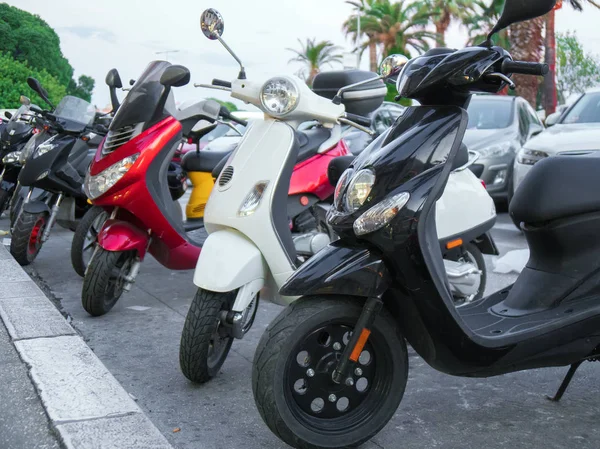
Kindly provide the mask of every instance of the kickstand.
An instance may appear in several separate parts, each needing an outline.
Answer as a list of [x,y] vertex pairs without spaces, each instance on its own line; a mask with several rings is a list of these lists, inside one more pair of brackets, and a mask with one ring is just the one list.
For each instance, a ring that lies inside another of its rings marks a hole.
[[575,363],[571,365],[568,371],[559,388],[554,397],[546,396],[547,399],[554,402],[559,402],[561,399],[571,381],[573,376],[579,367],[583,362],[581,361]]

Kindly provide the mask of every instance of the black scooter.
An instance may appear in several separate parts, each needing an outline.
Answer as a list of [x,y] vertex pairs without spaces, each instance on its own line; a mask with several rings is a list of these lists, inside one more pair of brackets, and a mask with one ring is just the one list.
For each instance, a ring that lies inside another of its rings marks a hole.
[[23,148],[34,134],[34,127],[31,123],[30,108],[31,104],[29,98],[22,95],[20,99],[21,105],[13,115],[5,111],[5,115],[8,120],[0,129],[0,215],[8,208],[11,198],[14,194],[21,166],[19,162],[20,154]]
[[506,85],[514,87],[511,74],[544,75],[548,70],[546,64],[515,62],[505,50],[491,45],[490,36],[513,23],[543,15],[552,9],[556,0],[507,0],[499,21],[484,44],[459,51],[436,47],[405,64],[396,82],[400,96],[418,100],[422,106],[408,108],[404,115],[358,157],[336,188],[337,200],[351,194],[362,206],[351,214],[339,200],[328,219],[340,239],[314,256],[291,277],[280,293],[289,296],[303,296],[280,314],[265,331],[254,357],[253,392],[261,417],[277,436],[295,448],[340,448],[358,445],[376,435],[393,416],[404,394],[408,373],[407,340],[422,358],[435,369],[455,376],[486,377],[543,367],[572,366],[553,400],[559,400],[577,367],[584,361],[600,358],[600,201],[597,196],[600,158],[553,157],[536,164],[517,191],[510,205],[511,217],[521,223],[531,251],[530,262],[513,285],[462,308],[455,309],[436,234],[435,205],[446,184],[454,159],[458,156],[468,119],[466,109],[473,92],[497,93]]
[[[95,127],[91,125],[96,117],[95,111],[89,103],[78,98],[67,96],[62,99],[53,112],[45,111],[38,108],[32,109],[46,120],[56,133],[53,137],[38,145],[30,156],[19,174],[19,185],[30,189],[12,231],[10,251],[14,258],[22,265],[28,265],[35,259],[42,245],[49,237],[51,229],[57,221],[63,227],[75,230],[78,221],[90,206],[82,187],[87,168],[106,130],[104,126]],[[37,80],[29,78],[27,84],[48,102],[46,92]],[[29,194],[36,188],[49,192],[49,197],[33,200]]]

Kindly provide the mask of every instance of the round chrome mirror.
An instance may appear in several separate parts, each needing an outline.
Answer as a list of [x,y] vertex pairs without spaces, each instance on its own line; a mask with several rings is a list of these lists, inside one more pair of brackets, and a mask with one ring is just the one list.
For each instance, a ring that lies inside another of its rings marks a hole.
[[406,56],[399,54],[394,54],[385,58],[381,64],[379,72],[384,79],[392,77],[400,73],[400,72],[404,66],[409,60]]
[[21,95],[20,98],[20,104],[25,105],[30,105],[31,103],[30,99],[27,97],[23,95]]
[[201,28],[203,32],[206,37],[212,40],[216,40],[223,35],[224,27],[224,21],[220,13],[216,9],[209,8],[202,13],[200,21]]

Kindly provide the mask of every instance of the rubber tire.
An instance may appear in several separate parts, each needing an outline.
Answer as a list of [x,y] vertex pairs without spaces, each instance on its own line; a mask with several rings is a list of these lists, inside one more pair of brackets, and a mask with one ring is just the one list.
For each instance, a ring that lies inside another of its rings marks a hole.
[[469,242],[463,245],[464,251],[468,252],[474,256],[477,266],[477,268],[482,271],[481,280],[478,292],[473,300],[474,301],[481,299],[484,295],[487,281],[487,269],[483,255],[480,249],[473,242]]
[[106,213],[104,209],[95,205],[86,212],[80,221],[75,231],[71,247],[71,259],[72,265],[76,273],[82,277],[84,277],[87,266],[83,259],[83,248],[88,231],[91,226],[100,214]]
[[0,216],[9,208],[11,196],[12,196],[10,192],[3,189],[0,189]]
[[10,225],[11,229],[14,229],[17,220],[20,214],[23,205],[24,199],[20,194],[21,187],[18,189],[16,189],[11,200],[9,215],[10,221]]
[[[367,421],[347,432],[325,435],[317,434],[298,421],[287,406],[284,390],[284,368],[287,360],[297,343],[320,324],[339,317],[348,317],[357,322],[363,307],[363,302],[358,299],[343,298],[328,296],[315,296],[301,298],[285,309],[267,328],[260,341],[255,354],[253,366],[252,383],[254,398],[261,417],[273,433],[290,446],[300,449],[335,448],[345,448],[359,445],[369,440],[381,430],[394,415],[403,397],[408,375],[408,359],[406,343],[394,320],[387,310],[383,309],[377,317],[371,329],[387,342],[391,351],[391,361],[393,368],[390,391],[378,411]],[[307,436],[313,440],[307,442]]]
[[[84,277],[82,289],[82,306],[91,316],[101,316],[109,312],[117,302],[123,292],[122,290],[116,297],[106,298],[105,292],[109,285],[111,272],[124,252],[110,251],[98,248],[91,260],[86,274]],[[135,252],[131,251],[129,257],[135,257]]]
[[179,356],[180,368],[185,377],[195,383],[205,383],[217,375],[228,355],[234,338],[230,336],[225,349],[214,366],[208,366],[208,355],[210,347],[210,340],[220,313],[223,308],[230,308],[235,298],[236,291],[224,293],[210,291],[202,289],[198,289],[187,314],[181,338]]
[[25,266],[30,264],[34,261],[42,247],[41,241],[39,247],[35,253],[29,253],[29,244],[31,235],[39,219],[45,216],[47,225],[48,213],[44,212],[38,213],[30,213],[22,210],[17,219],[12,234],[11,238],[10,253],[21,266]]

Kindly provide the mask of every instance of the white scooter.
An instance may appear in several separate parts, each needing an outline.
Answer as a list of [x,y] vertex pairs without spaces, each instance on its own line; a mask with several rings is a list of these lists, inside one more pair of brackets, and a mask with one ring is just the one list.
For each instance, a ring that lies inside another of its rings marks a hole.
[[[216,374],[225,360],[234,338],[242,338],[252,325],[257,310],[258,296],[286,306],[296,298],[279,296],[278,289],[295,271],[299,263],[297,246],[303,243],[294,240],[289,227],[287,200],[290,177],[297,157],[296,130],[301,123],[317,119],[323,127],[332,128],[345,123],[369,133],[370,119],[346,111],[350,109],[367,114],[379,106],[387,90],[382,82],[383,76],[348,85],[342,75],[322,74],[318,90],[333,99],[318,95],[295,76],[276,77],[260,83],[247,79],[242,63],[221,38],[224,27],[222,16],[215,9],[207,9],[201,16],[201,29],[209,39],[219,40],[240,64],[239,77],[231,82],[212,80],[217,89],[230,91],[232,97],[257,106],[265,113],[265,119],[251,124],[217,180],[205,209],[204,221],[208,235],[195,269],[194,284],[200,288],[190,307],[181,337],[180,366],[185,376],[195,382],[206,382]],[[491,200],[478,179],[466,169],[468,158],[457,173],[455,184],[449,183],[457,192],[440,199],[440,213],[464,215],[466,206],[470,209],[480,204],[487,214],[487,218],[477,217],[479,225],[494,222],[495,214]],[[458,221],[452,220],[441,233],[448,241],[441,240],[450,249],[459,248],[470,232],[463,232],[457,237],[455,231],[462,224],[473,228],[465,215]],[[457,256],[448,276],[472,277],[479,268]],[[369,192],[359,190],[357,201],[366,201]],[[486,229],[475,237],[485,235]]]

